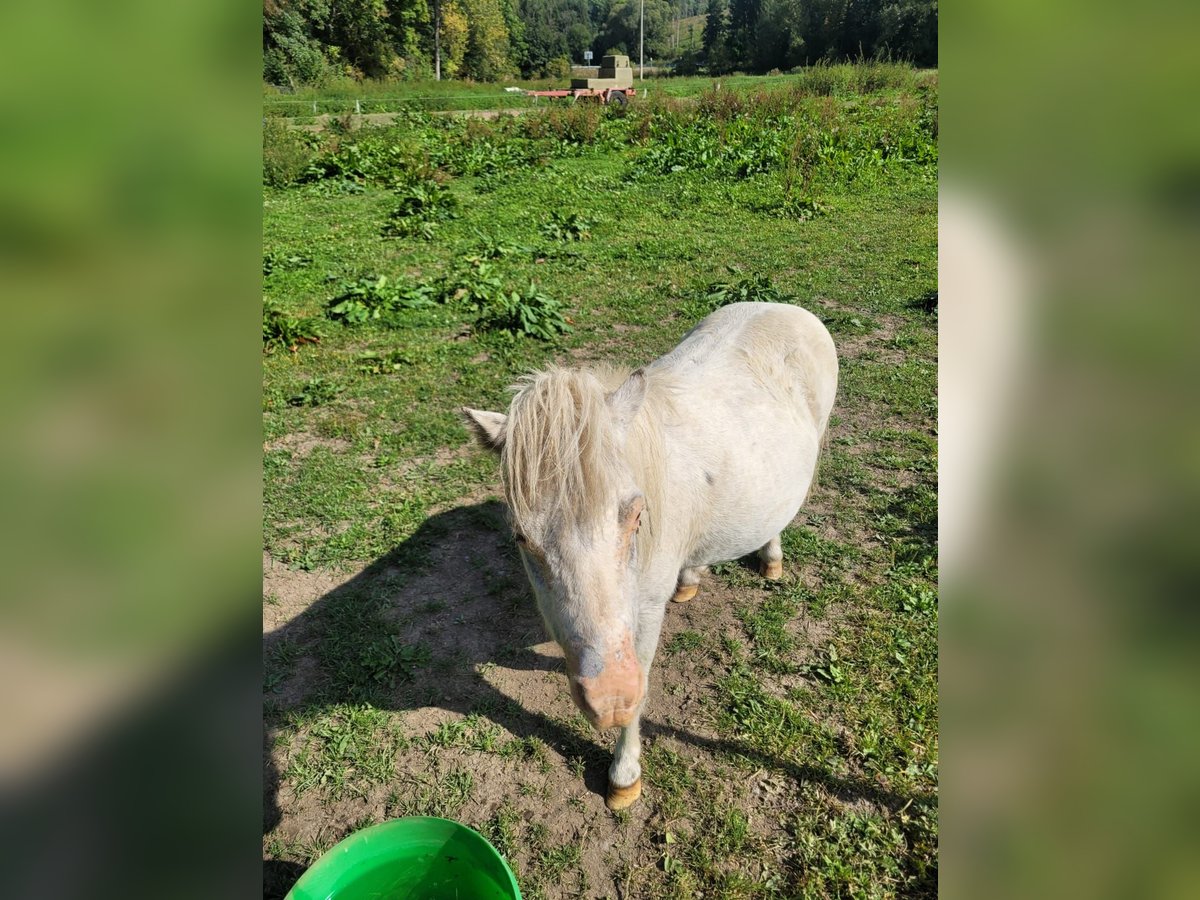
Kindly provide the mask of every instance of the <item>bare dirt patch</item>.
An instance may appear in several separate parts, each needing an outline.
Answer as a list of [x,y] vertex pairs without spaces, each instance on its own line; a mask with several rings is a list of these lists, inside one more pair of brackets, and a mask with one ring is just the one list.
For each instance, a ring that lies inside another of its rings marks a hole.
[[294,569],[273,559],[270,554],[263,551],[263,634],[276,631],[299,619],[311,605],[346,579],[346,575],[325,571],[305,571]]
[[271,451],[285,450],[291,453],[294,457],[303,458],[319,447],[324,447],[335,453],[340,453],[349,449],[350,443],[344,439],[323,437],[307,432],[290,433],[273,441],[264,442],[264,451]]

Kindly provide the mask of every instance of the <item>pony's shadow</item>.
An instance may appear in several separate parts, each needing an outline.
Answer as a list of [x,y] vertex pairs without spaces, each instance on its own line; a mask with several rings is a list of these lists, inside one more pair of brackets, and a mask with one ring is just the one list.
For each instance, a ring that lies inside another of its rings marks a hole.
[[[280,775],[270,752],[274,734],[290,714],[314,715],[341,704],[368,701],[377,708],[404,711],[433,707],[463,715],[477,712],[519,738],[537,737],[561,755],[583,759],[585,787],[603,797],[610,751],[568,724],[526,708],[493,685],[483,673],[496,667],[518,671],[562,671],[561,659],[531,649],[546,640],[541,620],[527,585],[499,502],[489,502],[448,510],[428,518],[411,537],[263,637],[264,683],[264,834],[274,830],[282,818],[278,797]],[[264,861],[264,890],[266,896],[283,896],[302,871],[273,859]]]
[[[263,637],[264,670],[264,835],[275,829],[283,817],[278,798],[280,778],[271,750],[274,735],[292,713],[309,717],[342,704],[370,701],[376,708],[403,711],[436,708],[461,715],[477,713],[519,738],[538,738],[563,757],[582,759],[584,784],[591,793],[604,796],[612,738],[589,734],[563,718],[528,708],[491,683],[489,670],[562,672],[561,659],[532,649],[546,641],[544,629],[519,561],[500,502],[490,501],[445,511],[427,519],[411,537]],[[764,765],[803,779],[819,780],[846,797],[865,797],[899,807],[906,798],[881,796],[877,786],[764,757],[732,741],[707,739],[648,718],[644,719],[647,737],[659,733],[706,750],[752,756]],[[264,896],[283,896],[303,871],[298,865],[264,859]],[[752,567],[758,560],[750,556],[741,564]]]

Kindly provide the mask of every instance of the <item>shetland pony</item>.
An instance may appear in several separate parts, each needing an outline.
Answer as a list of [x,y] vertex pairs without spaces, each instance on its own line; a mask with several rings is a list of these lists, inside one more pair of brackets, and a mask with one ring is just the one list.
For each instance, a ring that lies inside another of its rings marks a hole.
[[667,602],[692,600],[706,566],[757,551],[765,578],[782,577],[781,531],[794,518],[809,493],[837,385],[838,361],[831,335],[814,315],[796,306],[741,302],[723,307],[697,324],[672,351],[632,373],[608,367],[581,369],[552,368],[525,376],[518,383],[507,414],[464,409],[464,417],[479,442],[498,453],[512,529],[548,632],[564,651],[571,697],[596,729],[621,728],[609,774],[607,805],[614,810],[630,806],[641,794],[639,719]]

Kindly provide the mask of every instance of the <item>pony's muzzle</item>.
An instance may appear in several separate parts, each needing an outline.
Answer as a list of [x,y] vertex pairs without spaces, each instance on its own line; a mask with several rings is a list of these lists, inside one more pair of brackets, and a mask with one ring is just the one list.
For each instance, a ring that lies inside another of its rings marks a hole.
[[636,718],[642,697],[640,688],[618,695],[611,694],[603,688],[588,683],[597,679],[579,679],[572,677],[570,683],[572,698],[588,720],[596,729],[602,731],[610,729],[628,727]]
[[569,671],[568,679],[573,700],[593,726],[599,730],[628,726],[635,720],[644,696],[644,683],[643,674],[631,647],[627,645],[628,652],[610,653],[604,660],[602,668],[593,675],[585,675],[578,671]]

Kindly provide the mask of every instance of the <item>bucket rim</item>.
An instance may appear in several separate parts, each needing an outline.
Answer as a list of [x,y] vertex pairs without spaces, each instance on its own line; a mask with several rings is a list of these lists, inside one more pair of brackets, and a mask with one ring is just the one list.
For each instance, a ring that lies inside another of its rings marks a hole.
[[315,884],[336,859],[361,850],[363,845],[390,832],[411,831],[414,827],[419,828],[421,824],[449,827],[450,832],[466,833],[467,838],[477,842],[491,858],[498,862],[507,879],[507,886],[516,900],[521,900],[520,889],[514,874],[506,859],[480,832],[458,821],[434,816],[405,816],[378,823],[356,831],[348,835],[316,859],[306,870],[287,893],[285,900],[300,900],[301,892]]

